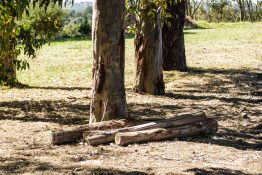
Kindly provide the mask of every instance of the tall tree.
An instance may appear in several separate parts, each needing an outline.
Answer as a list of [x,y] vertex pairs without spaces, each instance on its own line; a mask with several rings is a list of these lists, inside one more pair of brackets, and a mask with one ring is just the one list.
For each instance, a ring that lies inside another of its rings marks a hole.
[[[203,3],[203,0],[184,0],[186,4],[186,15],[191,17],[191,18],[195,20],[196,18],[197,13],[198,13],[200,8]],[[175,0],[178,1],[182,1],[180,0]]]
[[254,13],[253,4],[252,0],[246,0],[247,10],[248,11],[249,19],[250,21],[254,21],[253,15]]
[[184,0],[170,0],[166,2],[166,8],[165,10],[166,16],[163,21],[163,27],[162,31],[163,35],[163,69],[166,70],[173,70],[186,71],[188,68],[186,62],[185,46],[184,41],[184,31],[183,31],[185,19],[185,15],[186,1]]
[[245,5],[245,1],[243,0],[236,0],[237,3],[239,7],[240,13],[240,21],[242,21],[246,20],[246,14]]
[[93,74],[93,84],[90,114],[90,123],[113,119],[126,117],[126,98],[124,84],[124,66],[125,62],[124,58],[125,54],[124,28],[125,10],[125,0],[94,0],[93,27]]
[[139,12],[137,15],[136,27],[135,46],[135,61],[136,65],[135,82],[134,90],[137,92],[150,93],[148,94],[159,95],[164,94],[164,86],[162,64],[162,43],[161,20],[161,9],[155,3],[150,0],[140,0],[139,5],[138,3],[139,8]]

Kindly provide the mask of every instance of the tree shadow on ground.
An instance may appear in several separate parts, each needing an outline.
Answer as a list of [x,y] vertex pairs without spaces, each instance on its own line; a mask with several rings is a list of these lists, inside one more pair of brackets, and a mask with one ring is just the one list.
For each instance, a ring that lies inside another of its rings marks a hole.
[[[241,150],[262,150],[262,137],[258,134],[254,132],[255,130],[242,131],[220,127],[219,132],[213,135],[209,136],[192,137],[188,138],[182,138],[181,140],[189,142],[202,143],[212,144],[222,146],[230,147],[235,148]],[[147,120],[151,120],[164,119],[166,115],[165,114],[166,112],[176,114],[181,113],[177,111],[180,111],[182,113],[187,112],[182,109],[186,109],[190,112],[205,111],[208,107],[189,104],[173,105],[164,105],[156,103],[144,104],[135,104],[133,103],[128,105],[128,109],[130,110],[130,117],[135,119],[142,120],[140,119]],[[213,109],[218,113],[211,114],[210,116],[215,119],[219,121],[228,120],[230,117],[233,121],[237,119],[232,116],[225,116],[221,119],[219,110]],[[256,125],[256,122],[252,123]],[[258,129],[260,128],[255,128]]]
[[0,102],[0,120],[15,120],[27,122],[39,122],[37,121],[55,123],[67,125],[77,125],[81,124],[86,123],[89,115],[89,105],[80,101],[79,103],[75,102],[62,100],[56,101],[42,100],[44,101],[20,101]]
[[19,83],[17,83],[16,88],[21,89],[33,89],[48,90],[65,90],[69,91],[74,90],[91,90],[91,88],[89,87],[68,87],[52,86],[30,86],[25,84]]
[[192,168],[194,169],[189,169],[185,172],[192,172],[196,175],[256,175],[254,174],[245,173],[239,170],[235,170],[223,168],[210,168],[206,169],[196,168]]
[[133,119],[142,120],[140,119],[147,120],[151,120],[164,119],[166,115],[166,113],[171,112],[169,113],[174,113],[175,110],[180,109],[181,109],[181,106],[175,105],[161,105],[158,103],[136,104],[138,103],[129,103],[128,106],[128,116]]
[[148,173],[137,171],[128,171],[130,172],[126,171],[117,170],[103,169],[95,169],[90,171],[91,175],[149,175]]
[[191,67],[188,69],[188,73],[192,75],[193,74],[203,74],[207,73],[214,74],[240,74],[238,73],[243,74],[250,74],[250,75],[254,73],[250,73],[250,70],[248,69],[218,69],[210,68],[206,69],[197,67]]
[[[166,98],[167,97],[178,99],[203,100],[210,100],[215,99],[229,103],[232,103],[239,104],[243,102],[246,103],[257,104],[262,102],[262,99],[247,99],[232,97],[219,97],[211,95],[203,95],[199,96],[184,94],[177,93],[173,93],[170,92],[165,94]],[[179,92],[195,93],[200,93],[203,91],[199,90],[183,90]],[[180,91],[176,91],[178,92]]]
[[91,88],[85,87],[61,87],[49,86],[45,87],[37,86],[27,86],[22,89],[34,89],[49,90],[65,90],[69,91],[74,90],[91,90]]
[[[205,102],[205,108],[199,106],[199,111],[208,111],[209,115],[219,121],[224,121],[237,126],[229,128],[221,127],[218,133],[213,136],[204,138],[190,139],[190,141],[194,142],[209,143],[224,146],[228,146],[243,150],[251,149],[258,150],[262,150],[262,138],[259,134],[261,133],[261,126],[262,120],[259,119],[262,114],[261,106],[258,105],[262,103],[262,98],[250,96],[253,82],[256,81],[257,74],[252,72],[249,70],[227,69],[220,70],[210,69],[190,68],[189,75],[201,76],[209,82],[205,83],[190,83],[183,86],[183,88],[175,88],[174,92],[170,92],[166,94],[167,97],[179,100],[193,100],[196,102]],[[212,105],[208,105],[208,102],[214,100],[219,104]]]
[[231,127],[226,127],[220,126],[219,130],[220,131],[213,136],[185,139],[185,141],[207,143],[223,146],[231,147],[242,150],[246,150],[250,149],[255,150],[262,150],[262,138],[259,134],[261,133],[261,125],[262,121],[259,116],[261,116],[262,112],[260,104],[262,103],[262,98],[251,96],[252,84],[255,80],[256,74],[248,70],[228,69],[221,70],[209,69],[191,68],[189,72],[184,74],[184,76],[202,76],[202,78],[206,80],[205,83],[187,81],[183,84],[174,84],[174,88],[165,94],[164,97],[174,100],[175,104],[163,104],[159,102],[148,102],[134,103],[128,104],[129,114],[131,118],[154,119],[161,119],[165,118],[166,114],[178,114],[186,112],[192,113],[194,112],[201,111],[206,112],[208,116],[213,118],[220,122],[228,123]]
[[58,38],[53,41],[54,42],[61,42],[76,41],[91,41],[92,39],[92,37],[90,36],[85,36],[81,37],[70,37],[64,38],[66,37],[62,38]]
[[10,157],[4,158],[0,157],[0,173],[7,174],[21,174],[25,173],[40,174],[38,173],[44,174],[46,171],[46,174],[50,173],[55,174],[59,173],[60,174],[64,174],[85,175],[150,175],[146,173],[138,171],[127,171],[114,169],[110,168],[111,169],[101,168],[81,167],[66,165],[62,167],[55,165],[53,165],[49,162],[44,162],[37,160],[36,160],[32,157],[27,158],[15,157]]
[[186,35],[190,34],[190,35],[194,34],[198,34],[196,32],[186,31],[184,31],[185,36]]
[[30,167],[30,170],[28,171],[39,171],[43,172],[49,170],[55,171],[60,169],[51,164],[47,162],[39,162],[35,160],[33,160],[22,158],[17,157],[1,158],[0,156],[0,175],[1,173],[6,174],[18,174],[25,173],[27,168]]
[[199,143],[203,143],[216,145],[230,147],[235,148],[241,150],[253,150],[262,151],[262,141],[261,143],[262,137],[260,136],[258,136],[253,134],[247,133],[243,133],[233,130],[223,130],[219,130],[217,134],[216,132],[214,135],[194,137],[195,138],[182,138],[181,140],[189,142]]

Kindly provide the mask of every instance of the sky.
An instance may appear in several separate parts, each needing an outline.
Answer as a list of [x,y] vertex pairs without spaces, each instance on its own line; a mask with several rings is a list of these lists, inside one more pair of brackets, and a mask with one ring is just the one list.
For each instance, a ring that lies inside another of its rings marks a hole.
[[75,3],[84,2],[92,2],[94,0],[74,0]]

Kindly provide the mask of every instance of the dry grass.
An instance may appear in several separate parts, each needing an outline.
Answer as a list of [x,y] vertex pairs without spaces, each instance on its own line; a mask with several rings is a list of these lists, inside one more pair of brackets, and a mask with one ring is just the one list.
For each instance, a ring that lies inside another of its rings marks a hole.
[[48,142],[48,132],[52,129],[66,128],[87,122],[89,114],[92,58],[91,41],[78,41],[54,42],[49,46],[44,46],[37,59],[31,61],[31,69],[19,74],[19,80],[30,87],[23,89],[5,89],[0,91],[0,174],[133,174],[220,174],[245,175],[262,173],[262,152],[261,133],[252,133],[261,129],[262,112],[261,105],[262,101],[261,96],[255,96],[251,94],[255,77],[254,71],[261,60],[262,50],[262,23],[238,23],[236,24],[208,24],[209,29],[186,30],[186,40],[187,60],[191,71],[182,73],[177,71],[165,72],[165,78],[167,94],[163,96],[142,95],[131,92],[133,76],[133,39],[126,39],[126,79],[128,110],[128,115],[135,118],[161,118],[166,115],[184,112],[203,111],[218,120],[221,129],[216,135],[202,138],[192,138],[159,142],[146,144],[135,144],[127,147],[109,146],[90,147],[83,144],[60,146],[50,146]]

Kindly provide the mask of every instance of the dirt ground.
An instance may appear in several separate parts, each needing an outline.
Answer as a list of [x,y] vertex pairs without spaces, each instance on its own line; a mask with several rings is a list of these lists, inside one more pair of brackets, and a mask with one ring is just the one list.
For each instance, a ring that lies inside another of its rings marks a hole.
[[[168,140],[157,142],[130,145],[126,147],[117,146],[113,144],[94,147],[89,146],[82,142],[74,145],[51,146],[49,142],[49,131],[74,127],[88,122],[90,97],[90,83],[85,86],[79,86],[75,81],[71,87],[43,86],[18,89],[4,89],[0,91],[0,174],[77,174],[82,175],[87,174],[139,174],[143,175],[152,174],[166,174],[170,175],[181,174],[194,174],[198,175],[207,174],[252,175],[262,174],[262,97],[252,94],[254,87],[253,83],[257,82],[255,71],[260,60],[254,59],[262,55],[261,49],[262,43],[258,44],[246,43],[245,42],[232,44],[225,40],[209,46],[200,42],[191,48],[187,47],[187,55],[190,71],[185,73],[169,72],[165,73],[167,95],[161,96],[154,96],[138,94],[131,91],[131,86],[127,86],[128,117],[143,119],[147,118],[163,118],[167,115],[185,112],[204,111],[207,115],[216,119],[219,124],[219,131],[215,135],[202,137]],[[176,74],[180,75],[178,79],[172,79]]]

